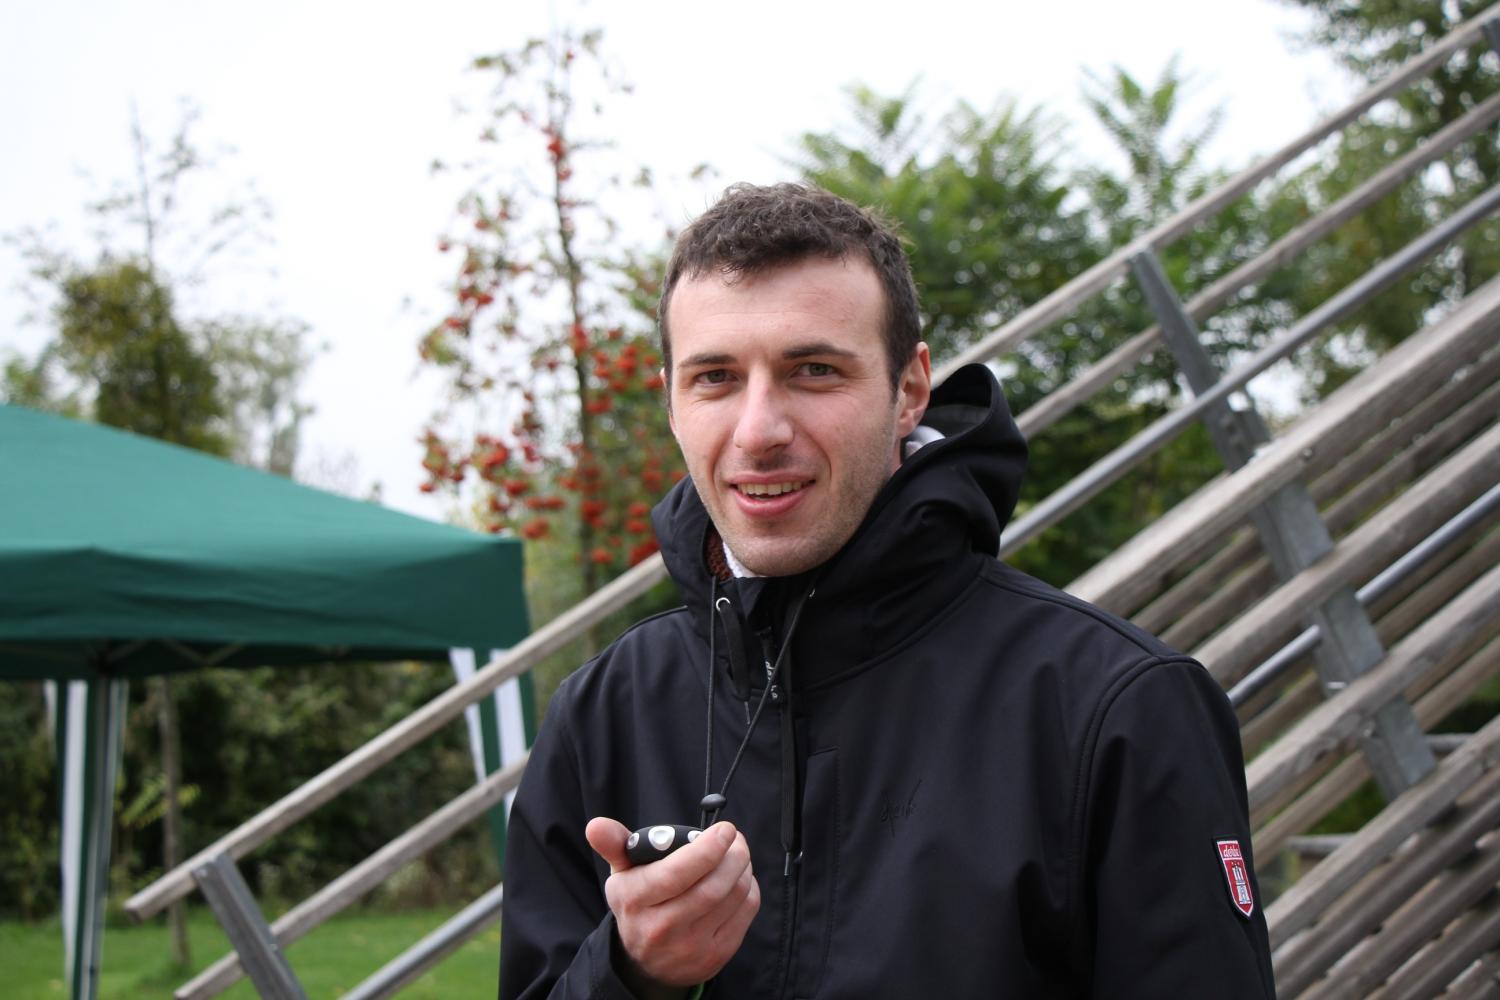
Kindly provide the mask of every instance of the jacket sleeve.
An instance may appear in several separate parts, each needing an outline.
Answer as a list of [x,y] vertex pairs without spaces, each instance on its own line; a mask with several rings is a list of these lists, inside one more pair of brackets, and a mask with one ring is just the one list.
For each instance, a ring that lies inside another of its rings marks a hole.
[[567,683],[553,697],[551,709],[538,737],[509,815],[504,866],[499,993],[501,1000],[587,998],[595,1000],[631,1000],[633,995],[616,976],[611,960],[615,923],[603,897],[602,882],[607,872],[588,846],[583,833],[587,819],[567,718]]
[[1085,927],[1080,938],[1090,947],[1091,996],[1099,999],[1211,997],[1235,1000],[1275,998],[1270,951],[1250,843],[1243,761],[1237,722],[1224,693],[1202,667],[1189,659],[1152,660],[1127,674],[1106,697],[1095,716],[1091,755],[1085,760],[1084,823],[1080,848]]

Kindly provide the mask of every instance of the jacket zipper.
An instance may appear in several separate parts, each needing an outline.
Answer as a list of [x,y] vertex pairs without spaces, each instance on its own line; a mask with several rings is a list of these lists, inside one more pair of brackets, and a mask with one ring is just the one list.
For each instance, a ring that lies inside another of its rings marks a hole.
[[[784,853],[782,876],[783,892],[783,911],[778,983],[774,994],[784,1000],[793,992],[792,961],[797,920],[800,865],[794,862],[791,851],[793,845],[783,843]],[[779,684],[773,682],[769,695],[777,710],[779,739],[782,755],[788,752],[785,742],[789,728],[786,724],[790,710],[790,701]],[[759,631],[767,683],[771,681],[774,659],[774,637],[771,629],[766,628]],[[782,800],[782,811],[787,807],[785,784],[786,776],[783,762],[782,786],[778,798]],[[793,796],[794,808],[800,807],[800,796]],[[786,817],[782,815],[783,829]]]

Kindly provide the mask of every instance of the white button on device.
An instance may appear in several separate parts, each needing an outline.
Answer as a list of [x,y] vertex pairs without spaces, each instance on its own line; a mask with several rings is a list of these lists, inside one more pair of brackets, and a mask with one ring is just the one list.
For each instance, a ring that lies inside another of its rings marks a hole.
[[632,832],[627,841],[627,849],[634,849],[637,845],[639,841],[639,831]]
[[697,839],[701,832],[700,830],[690,830],[686,836],[688,843],[692,843]]
[[665,851],[670,848],[675,837],[675,830],[670,826],[653,826],[648,833],[648,837],[653,847],[660,851]]

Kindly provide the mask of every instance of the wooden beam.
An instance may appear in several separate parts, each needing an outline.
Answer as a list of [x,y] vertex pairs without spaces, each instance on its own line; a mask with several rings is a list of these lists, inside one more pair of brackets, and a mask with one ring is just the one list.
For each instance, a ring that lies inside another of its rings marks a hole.
[[1474,292],[1448,317],[1392,349],[1384,358],[1339,389],[1286,434],[1263,450],[1250,465],[1198,491],[1075,581],[1066,589],[1089,602],[1126,614],[1140,606],[1143,595],[1160,591],[1161,566],[1171,566],[1175,549],[1238,522],[1279,488],[1302,476],[1321,452],[1345,453],[1350,442],[1362,440],[1384,428],[1411,400],[1420,399],[1441,386],[1453,371],[1485,352],[1500,333],[1500,281],[1497,277]]
[[1322,862],[1265,909],[1273,951],[1310,924],[1361,877],[1391,855],[1402,842],[1451,807],[1457,799],[1500,762],[1500,717],[1477,732],[1469,745],[1445,758],[1429,776],[1390,804],[1362,828],[1349,843]]
[[1500,944],[1500,893],[1491,892],[1480,905],[1460,915],[1438,940],[1433,942],[1412,958],[1388,980],[1384,987],[1370,995],[1369,1000],[1403,1000],[1407,998],[1435,996],[1457,977],[1473,962]]
[[1256,665],[1263,635],[1285,633],[1302,625],[1308,612],[1342,589],[1359,585],[1415,545],[1500,478],[1500,423],[1450,458],[1355,531],[1344,537],[1325,558],[1298,574],[1195,650],[1194,655],[1226,688]]
[[1343,751],[1365,731],[1376,712],[1405,691],[1416,680],[1463,646],[1470,636],[1500,616],[1500,566],[1495,567],[1389,653],[1382,663],[1309,713],[1269,749],[1253,760],[1247,768],[1250,811],[1255,814],[1259,806],[1330,755]]
[[[1419,477],[1500,412],[1500,349],[1495,349],[1430,395],[1346,457],[1325,451],[1307,468],[1307,475],[1317,477],[1309,488],[1320,506],[1328,504],[1324,517],[1333,535],[1343,534],[1365,516],[1381,498],[1355,488],[1372,476],[1388,476],[1402,481]],[[1156,635],[1200,604],[1204,593],[1218,591],[1223,580],[1267,565],[1255,534],[1236,523],[1215,536],[1198,539],[1174,553],[1172,571],[1204,557],[1202,553],[1217,549],[1204,563],[1182,577],[1133,616],[1132,621]],[[1386,471],[1398,464],[1403,471]]]
[[[1453,917],[1451,912],[1441,918],[1441,922],[1412,939],[1410,903],[1425,895],[1423,910],[1436,904],[1441,899],[1423,892],[1423,888],[1452,865],[1472,855],[1477,842],[1500,823],[1500,770],[1492,770],[1464,796],[1464,801],[1454,813],[1420,835],[1328,908],[1309,934],[1299,936],[1277,952],[1274,959],[1276,985],[1286,996],[1297,996],[1325,973],[1381,926],[1398,927],[1400,936],[1373,947],[1376,953],[1410,955],[1418,945]],[[1360,996],[1384,980],[1396,965],[1390,965],[1372,979],[1363,977],[1359,968],[1349,968],[1339,976],[1341,986],[1359,984],[1354,996]],[[1489,851],[1495,870],[1489,881],[1500,878],[1500,844],[1491,844]],[[1390,919],[1397,911],[1406,911],[1406,916]]]
[[[1281,797],[1265,802],[1252,816],[1252,827],[1256,829],[1252,840],[1258,852],[1272,854],[1292,835],[1309,828],[1356,791],[1370,776],[1362,756],[1350,754],[1325,771],[1314,785],[1288,805]],[[1500,671],[1500,643],[1490,641],[1476,650],[1460,649],[1454,659],[1462,663],[1431,690],[1417,698],[1415,708],[1419,722],[1427,729],[1438,723]],[[1265,816],[1273,812],[1275,817],[1266,822]],[[1437,672],[1441,672],[1446,664],[1439,664]]]
[[[1408,889],[1401,897],[1382,892],[1381,905],[1391,905],[1379,919],[1372,913],[1361,913],[1359,921],[1374,933],[1352,937],[1347,954],[1330,956],[1336,961],[1328,975],[1303,994],[1303,1000],[1359,1000],[1375,990],[1402,965],[1431,941],[1434,948],[1443,951],[1442,929],[1493,892],[1500,875],[1500,841],[1492,835],[1480,840],[1477,852],[1473,835],[1457,846],[1448,862],[1461,861],[1460,867],[1443,870],[1424,856],[1403,856],[1401,863],[1389,866],[1390,884],[1399,884]],[[1286,987],[1287,995],[1295,995],[1298,987],[1290,981]],[[1421,871],[1420,877],[1406,877],[1408,870]],[[1328,932],[1343,930],[1340,926],[1327,928]],[[1278,971],[1278,989],[1283,984]]]

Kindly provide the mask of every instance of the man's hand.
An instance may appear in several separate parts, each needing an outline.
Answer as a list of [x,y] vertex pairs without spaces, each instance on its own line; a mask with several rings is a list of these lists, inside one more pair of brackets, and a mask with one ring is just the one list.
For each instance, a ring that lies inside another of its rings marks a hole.
[[667,987],[681,990],[706,981],[718,973],[737,951],[759,906],[760,896],[745,838],[729,822],[718,822],[693,841],[662,860],[632,868],[624,849],[630,830],[612,819],[597,817],[588,823],[585,836],[593,849],[610,865],[611,874],[605,885],[607,903],[615,916],[620,940],[634,969],[619,970],[633,987]]

